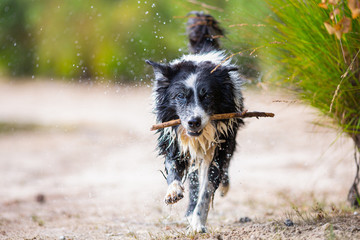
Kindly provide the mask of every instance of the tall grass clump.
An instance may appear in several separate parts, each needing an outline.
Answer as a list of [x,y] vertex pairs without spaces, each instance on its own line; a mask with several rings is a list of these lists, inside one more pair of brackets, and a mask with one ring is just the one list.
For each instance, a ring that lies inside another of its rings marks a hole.
[[359,66],[360,34],[360,26],[358,17],[349,10],[347,1],[333,1],[329,3],[312,0],[291,0],[287,1],[275,0],[268,3],[273,14],[266,20],[272,28],[271,35],[280,44],[275,47],[268,56],[267,66],[275,67],[277,70],[274,79],[282,83],[291,83],[298,91],[303,98],[326,115],[330,116],[341,128],[353,138],[358,148],[360,149],[360,76]]
[[262,19],[257,18],[258,22],[266,26],[263,30],[259,31],[259,28],[252,28],[253,34],[256,38],[254,50],[258,53],[261,66],[261,70],[264,74],[264,80],[269,80],[279,85],[288,87],[296,91],[304,101],[308,102],[327,116],[333,119],[343,132],[347,134],[353,139],[358,150],[360,150],[360,43],[360,4],[359,0],[265,0],[263,5],[267,5],[268,13],[264,15]]
[[267,2],[270,13],[264,20],[267,27],[266,34],[267,38],[260,39],[259,44],[269,46],[263,51],[262,60],[263,71],[267,73],[265,77],[279,84],[289,86],[296,90],[303,99],[318,109],[324,114],[330,117],[340,126],[343,131],[351,136],[360,150],[360,61],[360,25],[359,21],[360,5],[358,1],[351,0],[347,1],[329,0],[318,1],[314,0],[273,0]]

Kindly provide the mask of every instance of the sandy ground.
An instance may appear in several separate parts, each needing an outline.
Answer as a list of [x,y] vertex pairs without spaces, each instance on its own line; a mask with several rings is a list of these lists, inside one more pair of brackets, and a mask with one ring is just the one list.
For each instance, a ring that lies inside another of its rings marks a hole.
[[[273,100],[293,100],[289,95],[279,91],[244,89],[247,109],[273,112],[277,115],[274,119],[248,119],[246,126],[239,133],[237,151],[233,158],[230,169],[231,189],[224,199],[217,194],[208,219],[209,234],[186,235],[186,223],[183,218],[187,198],[172,206],[165,206],[163,200],[166,190],[166,183],[159,170],[163,170],[163,160],[155,153],[156,137],[149,129],[154,120],[151,111],[151,89],[146,87],[82,85],[38,81],[29,83],[0,82],[0,123],[10,124],[8,131],[0,132],[0,239],[192,239],[203,238],[226,239],[352,239],[360,237],[360,217],[346,205],[346,197],[355,173],[352,142],[345,136],[340,135],[337,130],[314,125],[314,121],[326,122],[312,108],[300,103],[280,103]],[[296,225],[288,228],[282,222],[289,217]],[[240,223],[239,218],[249,217],[252,221],[248,223]]]

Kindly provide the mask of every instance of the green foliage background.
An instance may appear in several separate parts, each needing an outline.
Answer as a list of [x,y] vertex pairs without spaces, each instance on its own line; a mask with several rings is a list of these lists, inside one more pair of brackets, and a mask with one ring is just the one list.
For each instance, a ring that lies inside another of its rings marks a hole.
[[[80,0],[64,1],[32,0],[1,0],[0,5],[0,76],[6,76],[21,77],[25,76],[58,78],[75,80],[90,79],[94,81],[111,81],[116,82],[137,81],[147,81],[146,77],[143,79],[149,68],[145,67],[144,60],[150,58],[157,61],[174,58],[187,52],[186,27],[186,13],[195,10],[204,10],[212,14],[222,22],[225,28],[232,23],[232,15],[238,14],[236,1],[208,1],[206,2],[219,9],[212,10],[202,6],[206,1],[193,3],[189,1],[161,0],[114,0],[94,1]],[[239,47],[238,41],[230,43],[234,35],[224,40],[231,49],[235,49]]]

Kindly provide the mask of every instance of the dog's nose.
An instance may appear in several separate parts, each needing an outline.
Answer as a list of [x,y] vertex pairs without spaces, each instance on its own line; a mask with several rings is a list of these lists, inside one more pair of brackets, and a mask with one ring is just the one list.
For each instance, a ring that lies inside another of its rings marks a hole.
[[193,129],[199,128],[201,125],[201,118],[199,117],[195,117],[191,118],[188,122],[188,126]]

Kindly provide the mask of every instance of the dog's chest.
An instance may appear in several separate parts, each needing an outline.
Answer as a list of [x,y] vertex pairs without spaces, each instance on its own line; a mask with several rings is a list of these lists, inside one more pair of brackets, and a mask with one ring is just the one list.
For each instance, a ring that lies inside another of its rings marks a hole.
[[186,134],[186,131],[181,125],[178,129],[178,140],[179,146],[181,153],[185,155],[189,154],[192,163],[198,164],[199,160],[203,160],[211,162],[214,155],[214,153],[217,143],[216,129],[212,124],[208,124],[203,130],[203,133],[198,137],[191,137]]
[[186,134],[186,131],[183,126],[180,125],[178,129],[178,140],[179,146],[181,153],[185,155],[189,154],[191,163],[190,167],[194,162],[197,168],[201,161],[205,161],[206,163],[210,164],[214,156],[215,149],[222,140],[223,139],[219,139],[219,136],[226,136],[231,128],[232,122],[226,124],[222,122],[216,123],[216,127],[210,123],[203,129],[203,133],[198,137],[191,137]]

